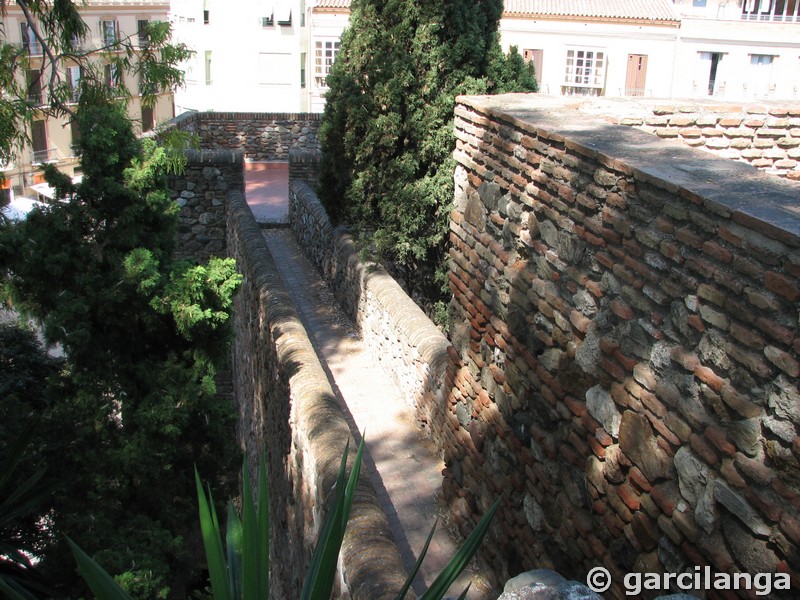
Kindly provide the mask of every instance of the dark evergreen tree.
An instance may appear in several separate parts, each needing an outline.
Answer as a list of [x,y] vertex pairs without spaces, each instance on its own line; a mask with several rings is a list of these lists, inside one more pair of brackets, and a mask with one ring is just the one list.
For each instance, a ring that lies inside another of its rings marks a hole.
[[453,192],[454,151],[453,114],[456,95],[536,90],[532,68],[522,64],[516,51],[507,59],[499,49],[498,25],[502,10],[502,0],[352,0],[350,21],[328,80],[329,90],[320,134],[323,152],[320,196],[334,220],[348,223],[365,236],[387,266],[402,279],[427,310],[442,297],[445,286],[446,235]]
[[215,259],[200,265],[171,259],[176,240],[177,208],[166,187],[166,175],[174,158],[153,141],[136,139],[124,106],[96,87],[84,91],[76,115],[80,135],[77,148],[85,176],[78,185],[52,167],[46,169],[46,180],[55,188],[60,201],[32,212],[22,223],[0,223],[0,269],[10,304],[41,325],[46,339],[63,347],[66,363],[58,398],[45,405],[33,403],[16,411],[36,415],[42,420],[34,452],[59,484],[59,491],[42,508],[51,536],[42,552],[41,570],[68,595],[75,593],[74,562],[61,534],[67,533],[124,582],[135,598],[165,597],[169,590],[180,593],[197,562],[190,542],[197,526],[193,476],[195,466],[215,482],[237,472],[233,405],[215,395],[215,374],[227,357],[232,296],[240,280],[231,259]]

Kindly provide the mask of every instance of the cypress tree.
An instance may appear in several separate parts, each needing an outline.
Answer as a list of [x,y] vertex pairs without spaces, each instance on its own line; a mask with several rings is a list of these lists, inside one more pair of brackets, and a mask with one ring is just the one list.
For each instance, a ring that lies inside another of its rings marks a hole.
[[536,90],[532,68],[523,64],[515,50],[508,58],[501,53],[497,30],[502,11],[502,0],[352,0],[350,25],[343,35],[341,48],[328,78],[329,88],[320,136],[323,152],[320,197],[334,220],[348,223],[370,243],[380,258],[429,312],[443,299],[446,282],[446,236],[453,193],[454,150],[453,115],[456,95]]

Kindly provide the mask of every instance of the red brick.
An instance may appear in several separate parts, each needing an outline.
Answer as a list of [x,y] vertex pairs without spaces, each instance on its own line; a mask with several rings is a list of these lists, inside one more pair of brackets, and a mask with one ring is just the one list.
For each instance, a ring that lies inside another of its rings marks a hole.
[[629,480],[640,490],[644,492],[648,492],[652,490],[652,486],[638,467],[634,466],[629,469],[628,476]]
[[652,488],[650,495],[653,500],[656,504],[668,517],[672,516],[682,498],[677,486],[674,482],[670,482],[657,485]]
[[712,389],[717,392],[721,391],[724,384],[724,381],[711,369],[702,365],[698,365],[694,370],[694,375],[699,379],[705,383]]
[[775,522],[779,521],[783,513],[783,510],[779,503],[780,499],[775,496],[768,491],[764,491],[754,487],[747,487],[742,492],[745,498],[749,501],[752,506],[756,509],[770,521]]
[[800,299],[800,288],[796,279],[788,277],[783,274],[771,271],[767,271],[764,276],[764,284],[769,290],[793,302]]
[[721,262],[727,264],[731,263],[733,258],[733,253],[716,242],[712,241],[706,241],[702,247],[704,253]]
[[705,462],[711,466],[716,466],[720,461],[719,457],[714,449],[703,437],[696,434],[692,434],[689,441],[691,447]]
[[705,430],[704,433],[707,439],[723,454],[732,457],[736,455],[736,448],[729,440],[724,430],[714,425],[708,425]]
[[628,304],[617,298],[616,298],[610,303],[610,307],[613,313],[619,317],[624,320],[631,320],[635,317],[634,313],[632,309]]
[[759,317],[754,324],[765,334],[775,340],[785,344],[790,344],[794,337],[794,332],[790,329],[783,326],[765,317]]
[[746,477],[758,484],[764,486],[769,485],[774,476],[773,471],[759,460],[753,459],[741,453],[737,453],[734,459],[734,463],[738,470]]

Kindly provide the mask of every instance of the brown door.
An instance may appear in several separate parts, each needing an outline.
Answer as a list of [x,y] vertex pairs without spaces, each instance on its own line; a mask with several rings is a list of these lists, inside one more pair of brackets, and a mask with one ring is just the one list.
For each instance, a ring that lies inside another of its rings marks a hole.
[[647,63],[648,55],[630,54],[628,58],[626,81],[624,95],[629,96],[644,96],[646,80]]
[[35,163],[40,163],[47,162],[49,157],[46,127],[46,120],[36,120],[32,122],[31,135],[31,141],[34,154],[33,161]]

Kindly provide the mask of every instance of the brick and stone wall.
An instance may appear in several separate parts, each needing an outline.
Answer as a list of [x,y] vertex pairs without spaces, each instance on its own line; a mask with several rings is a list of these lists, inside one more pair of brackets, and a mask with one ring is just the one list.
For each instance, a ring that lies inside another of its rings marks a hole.
[[226,252],[225,243],[226,216],[225,211],[225,198],[228,193],[233,191],[244,192],[243,167],[243,153],[239,151],[199,151],[191,150],[186,153],[187,162],[183,174],[170,174],[168,182],[172,195],[179,207],[178,240],[177,256],[181,258],[190,258],[205,261],[212,256],[224,256]]
[[361,260],[358,249],[345,228],[332,226],[321,202],[305,180],[290,180],[290,225],[303,250],[327,280],[344,310],[357,325],[373,358],[404,394],[410,408],[415,411],[420,422],[433,430],[446,419],[443,400],[446,387],[449,342],[445,336],[403,290],[397,282],[377,264]]
[[[800,104],[775,101],[754,102],[745,105],[709,100],[682,101],[649,99],[613,99],[599,98],[578,103],[582,112],[604,116],[609,122],[632,126],[666,139],[676,139],[691,147],[695,147],[723,157],[748,163],[771,174],[800,181]],[[575,100],[564,99],[562,103],[576,105]]]
[[[627,572],[679,572],[695,565],[710,565],[714,572],[790,573],[794,587],[800,585],[800,444],[796,433],[800,420],[798,310],[800,298],[800,187],[739,162],[723,160],[637,130],[619,126],[524,95],[458,98],[456,109],[456,192],[451,224],[451,338],[458,356],[446,422],[461,445],[454,451],[446,449],[446,497],[473,522],[489,499],[505,494],[496,525],[501,531],[483,551],[502,578],[533,566],[548,567],[579,578],[594,566],[606,566],[615,578],[607,597],[623,598],[622,577]],[[737,597],[712,591],[708,597]]]
[[[239,410],[239,436],[253,470],[262,451],[268,456],[271,527],[271,593],[273,598],[297,598],[329,503],[333,497],[332,489],[346,442],[350,441],[351,463],[355,447],[345,416],[285,288],[259,228],[242,194],[234,191],[227,196],[228,249],[245,278],[237,295],[234,311],[235,336],[232,365],[235,396]],[[359,599],[394,598],[406,576],[398,550],[389,533],[389,524],[379,505],[375,491],[362,472],[340,556],[337,597]]]
[[318,132],[321,115],[314,113],[240,113],[218,112],[190,112],[181,115],[172,120],[172,126],[199,135],[203,149],[213,149],[242,150],[247,160],[254,161],[287,161],[291,148],[319,150]]

